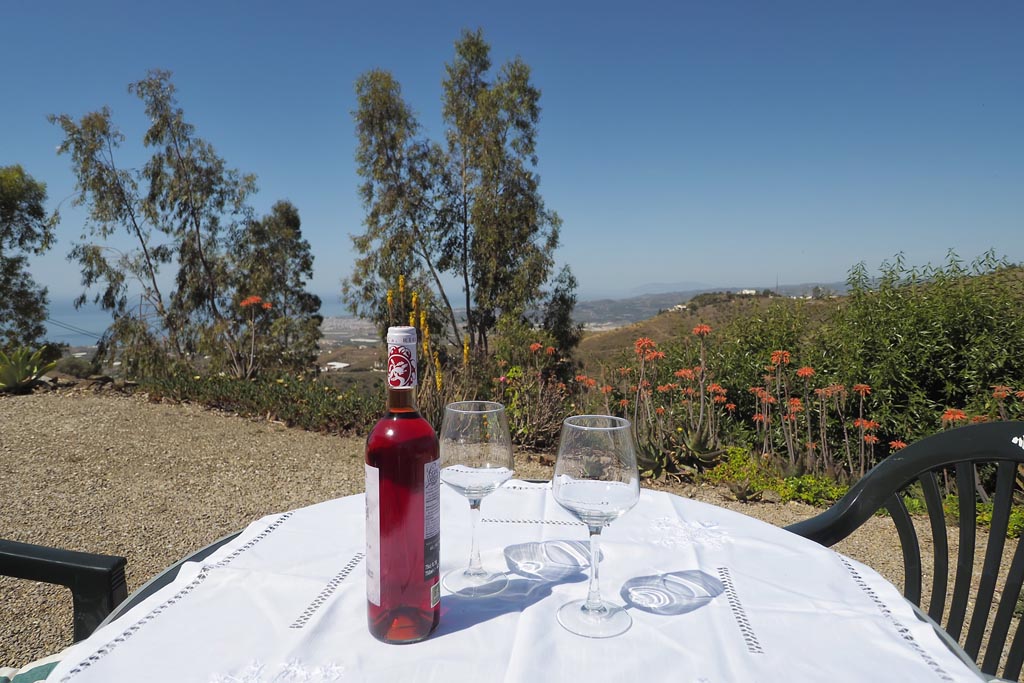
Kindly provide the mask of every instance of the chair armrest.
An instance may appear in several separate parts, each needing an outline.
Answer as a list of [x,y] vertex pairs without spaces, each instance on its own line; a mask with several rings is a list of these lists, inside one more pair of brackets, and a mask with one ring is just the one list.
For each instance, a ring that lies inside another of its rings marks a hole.
[[72,551],[0,539],[0,575],[61,585],[72,590],[74,617],[74,638],[76,642],[88,636],[127,595],[125,575],[126,559],[122,557]]

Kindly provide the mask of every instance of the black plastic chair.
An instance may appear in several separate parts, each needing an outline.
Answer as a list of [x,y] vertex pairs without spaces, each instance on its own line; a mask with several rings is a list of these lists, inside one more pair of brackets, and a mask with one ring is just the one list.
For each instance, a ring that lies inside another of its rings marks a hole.
[[66,586],[71,590],[73,598],[73,611],[74,641],[82,640],[92,633],[115,607],[127,597],[125,574],[126,559],[122,557],[72,551],[0,539],[0,575]]
[[[905,573],[904,596],[920,607],[922,591],[922,557],[918,536],[900,492],[912,484],[919,483],[927,509],[933,544],[931,596],[927,613],[980,664],[982,672],[995,676],[1014,620],[1024,578],[1024,542],[1018,540],[998,603],[993,604],[1020,464],[1024,464],[1024,422],[995,422],[967,426],[929,436],[889,456],[857,482],[844,497],[822,514],[787,527],[791,531],[828,547],[843,540],[881,509],[887,510],[895,523],[902,547]],[[950,570],[946,522],[940,492],[940,478],[943,468],[955,469],[956,490],[960,498],[958,527],[960,537],[950,609],[945,613]],[[994,488],[990,493],[993,510],[990,531],[976,593],[972,588],[976,539],[976,503],[979,470],[995,478]],[[1002,676],[1008,679],[1018,679],[1024,662],[1024,626],[1018,621]],[[986,650],[979,654],[985,629],[995,608],[995,616]],[[974,600],[967,635],[962,637],[967,609]]]

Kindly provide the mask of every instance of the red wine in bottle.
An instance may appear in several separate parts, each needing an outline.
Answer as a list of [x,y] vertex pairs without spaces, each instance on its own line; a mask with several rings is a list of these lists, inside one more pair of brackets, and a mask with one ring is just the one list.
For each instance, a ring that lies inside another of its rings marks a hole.
[[393,327],[388,330],[387,413],[375,426],[368,437],[365,460],[366,482],[366,546],[368,624],[371,634],[386,643],[405,643],[423,640],[437,627],[440,615],[439,555],[440,541],[440,464],[437,437],[432,427],[418,412],[415,401],[417,335],[414,327]]

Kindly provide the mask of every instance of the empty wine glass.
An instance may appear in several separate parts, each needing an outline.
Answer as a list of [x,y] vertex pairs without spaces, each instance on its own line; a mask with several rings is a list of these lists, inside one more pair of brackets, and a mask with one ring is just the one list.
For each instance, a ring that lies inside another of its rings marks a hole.
[[492,595],[504,589],[509,581],[504,573],[490,573],[483,568],[477,541],[477,527],[479,522],[481,499],[493,492],[512,476],[514,467],[512,446],[504,406],[500,403],[485,401],[454,402],[446,406],[440,436],[441,478],[443,482],[469,499],[471,514],[471,549],[468,568],[451,571],[443,577],[442,583],[449,592],[472,597]]
[[579,635],[595,638],[615,636],[629,629],[633,621],[624,608],[602,600],[599,588],[599,539],[602,528],[632,508],[639,499],[639,476],[630,422],[624,418],[596,415],[584,415],[567,418],[563,423],[552,485],[555,500],[588,526],[590,535],[590,581],[587,599],[568,602],[557,611],[557,619],[564,628]]

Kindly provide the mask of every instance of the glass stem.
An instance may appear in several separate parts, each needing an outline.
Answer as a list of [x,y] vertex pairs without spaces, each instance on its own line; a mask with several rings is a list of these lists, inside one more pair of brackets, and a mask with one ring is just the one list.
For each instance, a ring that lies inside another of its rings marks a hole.
[[481,514],[481,499],[477,499],[469,498],[471,517],[471,548],[470,552],[469,565],[465,572],[466,575],[475,576],[481,576],[485,574],[482,564],[477,538],[477,529]]
[[582,610],[589,612],[604,610],[603,603],[600,596],[599,579],[599,560],[600,556],[599,543],[601,528],[600,526],[589,526],[590,537],[590,577],[588,595]]

